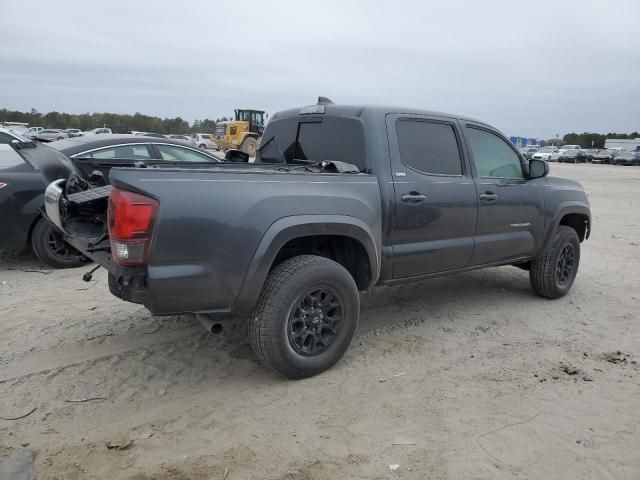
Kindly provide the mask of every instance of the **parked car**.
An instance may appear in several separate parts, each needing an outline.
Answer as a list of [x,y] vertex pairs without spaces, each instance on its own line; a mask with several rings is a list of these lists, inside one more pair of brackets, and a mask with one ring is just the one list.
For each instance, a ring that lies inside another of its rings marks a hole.
[[592,163],[605,163],[610,164],[612,159],[620,152],[616,150],[606,149],[602,149],[593,155],[592,159]]
[[582,162],[586,163],[587,157],[583,150],[579,149],[570,149],[560,154],[557,160],[560,163],[578,163]]
[[43,142],[51,142],[64,139],[68,137],[67,133],[63,130],[57,129],[44,129],[32,138],[38,141]]
[[532,159],[533,155],[538,152],[538,148],[529,146],[530,147],[521,147],[519,150],[522,155],[528,160]]
[[50,145],[71,159],[74,166],[88,176],[95,171],[100,171],[106,183],[112,167],[152,166],[173,164],[180,165],[187,164],[191,166],[198,164],[207,165],[220,162],[220,158],[179,141],[163,138],[132,135],[110,135],[97,137],[80,137],[57,142]]
[[110,128],[106,128],[102,127],[104,128],[95,128],[86,132],[87,135],[106,134],[112,134],[112,130]]
[[46,184],[55,179],[67,177],[75,172],[88,178],[95,177],[107,184],[111,167],[121,167],[188,164],[193,167],[220,162],[215,156],[179,141],[126,135],[101,135],[71,138],[46,144],[34,143],[32,148],[24,148],[14,151],[9,170],[0,168],[0,189],[0,216],[3,220],[3,227],[0,231],[0,248],[16,252],[21,251],[31,246],[38,257],[50,266],[57,268],[73,267],[81,265],[86,261],[84,257],[64,242],[56,229],[51,230],[50,224],[42,219],[41,212],[44,206],[43,194]]
[[208,149],[210,148],[214,149],[218,149],[217,143],[213,142],[211,134],[200,133],[192,134],[191,140],[193,144],[194,144],[200,148],[204,149]]
[[611,162],[614,165],[640,165],[640,152],[634,151],[625,151],[612,158]]
[[551,154],[558,151],[555,147],[551,146],[545,146],[532,155],[532,159],[544,160],[548,161]]
[[178,135],[174,134],[172,135],[168,135],[167,138],[178,140],[182,140],[185,141],[190,142],[191,138],[190,136],[186,135]]
[[592,148],[594,149],[583,149],[582,151],[586,157],[586,161],[588,162],[592,162],[593,158],[599,151],[599,149]]
[[66,133],[69,138],[81,136],[83,135],[82,131],[79,129],[70,128],[65,130]]
[[35,136],[43,130],[45,129],[42,127],[31,127],[27,130],[26,135],[27,137],[31,138]]
[[88,259],[64,241],[60,232],[52,226],[43,215],[45,186],[53,179],[68,176],[73,169],[68,158],[46,145],[28,140],[14,144],[0,144],[0,217],[3,225],[0,229],[0,249],[6,252],[19,253],[29,248],[43,261],[49,265],[57,268],[74,267],[84,264]]
[[[223,324],[217,315],[247,316],[249,341],[263,365],[291,379],[309,377],[329,368],[344,354],[355,332],[359,315],[359,290],[498,265],[516,265],[528,271],[533,290],[542,297],[559,298],[569,291],[577,274],[581,242],[589,236],[591,217],[587,196],[578,183],[548,176],[548,163],[538,160],[525,161],[504,134],[482,122],[440,113],[404,108],[334,105],[324,100],[319,104],[277,113],[270,118],[254,163],[224,164],[197,170],[173,168],[119,169],[110,172],[111,188],[88,188],[79,182],[58,180],[47,187],[47,214],[68,236],[70,242],[109,270],[109,290],[123,300],[143,304],[154,314],[196,313],[209,331],[220,332]],[[92,219],[81,226],[84,235],[76,235],[82,218]]]
[[578,145],[565,145],[558,148],[561,153],[563,153],[569,150],[579,150],[582,148]]
[[547,161],[552,162],[558,162],[560,157],[565,153],[559,150],[555,150],[554,152],[550,154]]

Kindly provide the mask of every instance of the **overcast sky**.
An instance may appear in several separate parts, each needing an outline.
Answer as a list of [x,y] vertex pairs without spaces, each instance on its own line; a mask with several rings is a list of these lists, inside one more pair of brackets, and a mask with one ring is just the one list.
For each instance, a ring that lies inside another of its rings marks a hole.
[[189,121],[231,115],[234,107],[262,108],[271,111],[313,103],[319,94],[339,103],[375,103],[424,108],[467,115],[489,122],[508,134],[546,138],[571,131],[628,132],[640,129],[640,0],[592,1],[454,1],[294,1],[227,2],[207,1],[36,1],[2,0],[0,20],[0,108],[40,111],[142,113],[164,117],[180,116]]

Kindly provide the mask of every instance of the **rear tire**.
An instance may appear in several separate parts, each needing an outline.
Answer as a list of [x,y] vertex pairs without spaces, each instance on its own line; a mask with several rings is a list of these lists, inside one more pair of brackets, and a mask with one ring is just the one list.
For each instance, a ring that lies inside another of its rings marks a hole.
[[541,255],[532,261],[530,271],[530,281],[532,288],[537,295],[551,299],[559,298],[567,294],[572,287],[578,271],[580,256],[580,242],[576,231],[571,227],[560,225],[550,243]]
[[201,144],[200,143],[199,148],[207,150],[205,149],[207,148],[205,144]]
[[258,141],[254,138],[253,137],[249,137],[244,140],[241,146],[241,151],[248,154],[250,157],[254,157],[256,154],[257,149],[258,145]]
[[288,259],[277,266],[268,276],[257,304],[249,320],[249,340],[256,355],[264,366],[290,379],[302,379],[321,373],[335,364],[342,356],[353,338],[359,318],[359,295],[354,279],[344,267],[330,259],[311,255],[303,255]]
[[46,218],[40,218],[37,222],[32,231],[31,240],[32,249],[38,258],[48,265],[55,268],[72,268],[82,266],[89,260],[63,240],[61,234],[55,230]]

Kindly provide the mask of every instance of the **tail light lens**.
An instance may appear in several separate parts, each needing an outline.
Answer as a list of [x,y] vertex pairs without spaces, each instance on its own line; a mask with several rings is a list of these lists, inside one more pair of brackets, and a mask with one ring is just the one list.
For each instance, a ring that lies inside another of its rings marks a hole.
[[150,243],[155,225],[159,203],[154,199],[129,191],[113,188],[109,196],[107,216],[112,258],[114,262],[124,265],[139,265],[147,262]]

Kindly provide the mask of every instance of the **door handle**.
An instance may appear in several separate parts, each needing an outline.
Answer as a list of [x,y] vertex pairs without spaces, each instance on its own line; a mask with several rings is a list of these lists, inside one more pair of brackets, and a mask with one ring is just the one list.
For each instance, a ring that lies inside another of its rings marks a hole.
[[407,194],[403,194],[401,197],[401,201],[406,203],[415,204],[421,203],[427,200],[427,196],[419,193],[420,192],[410,192]]
[[494,192],[487,191],[489,192],[485,192],[479,195],[480,200],[482,200],[490,202],[498,199],[498,195],[493,193]]

